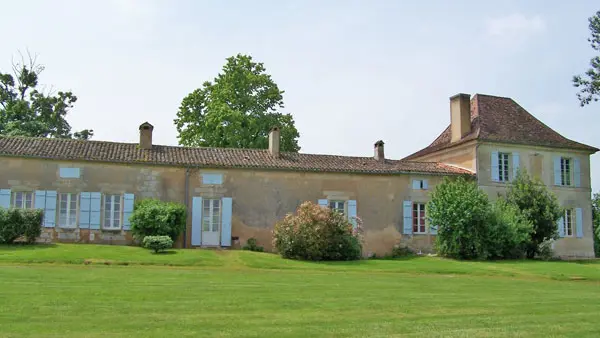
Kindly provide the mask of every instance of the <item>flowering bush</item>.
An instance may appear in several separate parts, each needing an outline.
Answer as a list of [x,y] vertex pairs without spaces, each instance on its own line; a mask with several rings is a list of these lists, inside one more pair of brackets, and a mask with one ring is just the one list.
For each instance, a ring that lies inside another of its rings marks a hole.
[[357,226],[353,230],[353,226],[343,214],[310,202],[304,202],[298,209],[295,214],[289,214],[282,220],[275,225],[273,236],[273,245],[283,258],[319,261],[346,260],[355,260],[360,258],[362,249],[362,220],[356,217]]

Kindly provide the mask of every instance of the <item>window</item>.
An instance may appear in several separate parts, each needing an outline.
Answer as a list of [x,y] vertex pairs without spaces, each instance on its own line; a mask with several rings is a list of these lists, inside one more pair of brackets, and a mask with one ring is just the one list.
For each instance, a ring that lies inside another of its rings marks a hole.
[[428,184],[427,180],[413,180],[412,186],[413,190],[427,190],[428,188]]
[[77,194],[73,193],[61,193],[60,195],[59,226],[64,227],[76,227],[77,203]]
[[413,233],[418,234],[422,234],[426,233],[425,216],[425,204],[423,203],[413,203]]
[[499,172],[498,173],[498,177],[500,182],[508,182],[509,180],[509,154],[507,153],[498,153],[498,168]]
[[113,194],[106,194],[104,202],[104,229],[119,229],[121,225],[121,195]]
[[33,192],[14,192],[12,198],[12,205],[14,208],[25,209],[32,209],[33,207]]
[[342,214],[343,216],[345,213],[345,201],[340,201],[333,200],[329,202],[329,208]]
[[210,173],[204,173],[201,175],[202,179],[202,183],[206,185],[219,185],[223,184],[223,176],[222,174]]
[[573,209],[565,209],[564,220],[564,236],[567,237],[572,237],[573,235],[574,214]]
[[209,232],[218,232],[220,227],[221,219],[221,199],[203,199],[203,210],[202,217],[203,215],[202,226],[202,231]]
[[572,162],[570,158],[566,158],[562,157],[561,156],[560,163],[561,185],[566,186],[570,186],[571,184],[571,172]]
[[59,170],[59,174],[60,178],[68,178],[66,179],[75,178],[80,178],[80,168],[60,168]]

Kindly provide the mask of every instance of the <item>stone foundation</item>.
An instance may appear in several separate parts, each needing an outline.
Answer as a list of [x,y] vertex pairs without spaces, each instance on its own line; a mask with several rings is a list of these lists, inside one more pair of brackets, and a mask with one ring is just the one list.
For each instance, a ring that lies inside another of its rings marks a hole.
[[130,231],[118,230],[120,231],[114,231],[82,229],[76,228],[72,229],[64,228],[43,228],[41,236],[37,240],[38,243],[84,243],[97,244],[120,245],[131,245],[136,244],[132,236]]

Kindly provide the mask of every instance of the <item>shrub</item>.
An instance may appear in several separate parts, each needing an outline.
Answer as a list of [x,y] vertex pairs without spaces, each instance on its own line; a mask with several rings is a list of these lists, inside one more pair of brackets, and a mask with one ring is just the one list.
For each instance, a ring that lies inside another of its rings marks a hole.
[[518,208],[508,203],[503,199],[498,199],[492,208],[488,224],[489,226],[486,247],[488,259],[508,259],[523,258],[526,253],[533,229],[531,222],[524,217]]
[[594,249],[596,257],[600,257],[600,194],[596,193],[592,200],[592,216],[593,222],[594,244]]
[[154,199],[144,199],[137,203],[130,218],[132,234],[138,240],[145,238],[147,236],[168,236],[175,241],[185,228],[186,222],[186,207],[182,204],[171,202],[165,202]]
[[173,239],[169,236],[145,236],[142,242],[144,248],[152,250],[156,253],[164,251],[173,247]]
[[[396,245],[392,250],[392,252],[382,257],[384,259],[395,259],[408,257],[415,256],[415,252],[411,249],[409,247],[405,246]],[[372,257],[372,258],[376,259],[378,258],[374,253]]]
[[245,250],[257,252],[263,252],[264,250],[265,249],[261,246],[258,246],[257,241],[255,238],[249,238],[247,241],[246,245],[243,246],[242,249]]
[[5,244],[9,244],[13,243],[16,239],[23,235],[23,221],[21,213],[19,209],[9,208],[11,209],[0,209],[0,242]]
[[552,244],[554,240],[549,240],[542,242],[539,246],[537,252],[537,258],[546,261],[548,261],[554,258],[554,253],[552,248]]
[[427,205],[427,214],[430,224],[436,224],[438,228],[435,244],[438,254],[448,257],[460,259],[488,259],[488,240],[489,228],[487,223],[490,217],[490,205],[487,195],[478,188],[476,182],[460,177],[454,179],[445,178],[443,182],[437,186],[431,194],[431,199]]
[[42,223],[44,214],[43,210],[37,209],[24,209],[26,210],[21,210],[23,222],[23,235],[27,243],[31,244],[35,242],[37,238],[41,235],[42,229]]
[[0,208],[0,243],[10,244],[21,237],[25,237],[27,243],[31,243],[35,242],[36,238],[40,236],[42,230],[41,225],[43,217],[43,211],[36,209],[29,210],[12,208],[8,209]]
[[355,260],[360,258],[362,249],[361,232],[362,222],[357,218],[357,227],[355,231],[345,216],[328,208],[322,207],[311,202],[304,202],[298,209],[295,214],[289,214],[282,220],[275,225],[273,245],[283,258],[319,261],[342,260]]
[[558,203],[556,196],[538,179],[533,179],[523,170],[519,170],[517,176],[511,184],[506,196],[507,201],[519,209],[526,219],[530,221],[533,227],[527,247],[527,258],[534,258],[538,250],[541,243],[549,240],[558,238],[557,221],[562,215],[563,210]]

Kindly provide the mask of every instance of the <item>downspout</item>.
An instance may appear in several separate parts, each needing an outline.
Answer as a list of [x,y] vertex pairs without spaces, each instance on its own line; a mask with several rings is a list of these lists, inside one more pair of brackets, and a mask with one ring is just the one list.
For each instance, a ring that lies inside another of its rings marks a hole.
[[[184,202],[186,209],[186,216],[189,216],[189,178],[190,168],[186,166],[185,173],[185,185],[184,189],[185,193],[184,198]],[[187,248],[187,218],[189,217],[186,217],[186,224],[184,228],[183,235],[183,248]]]

